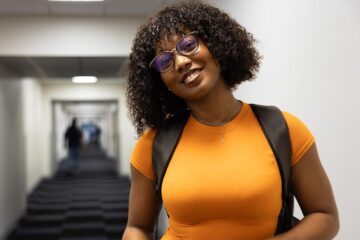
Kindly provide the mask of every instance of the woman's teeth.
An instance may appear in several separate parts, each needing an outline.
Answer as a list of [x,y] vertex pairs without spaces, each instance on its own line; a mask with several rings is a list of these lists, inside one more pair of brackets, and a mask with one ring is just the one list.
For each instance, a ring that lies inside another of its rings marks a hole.
[[194,71],[185,78],[184,83],[186,84],[191,82],[199,75],[200,71],[201,70],[196,70]]

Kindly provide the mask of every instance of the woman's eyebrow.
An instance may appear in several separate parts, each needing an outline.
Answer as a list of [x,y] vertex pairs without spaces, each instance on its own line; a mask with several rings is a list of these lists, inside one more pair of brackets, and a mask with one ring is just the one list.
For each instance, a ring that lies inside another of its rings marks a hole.
[[169,47],[167,47],[163,45],[159,45],[158,47],[157,45],[157,49],[159,53],[165,51],[169,51],[173,48]]
[[156,55],[162,52],[166,51],[163,47],[159,46],[158,45],[155,49],[155,55]]
[[166,48],[160,47],[159,47],[159,52],[167,51],[164,49]]

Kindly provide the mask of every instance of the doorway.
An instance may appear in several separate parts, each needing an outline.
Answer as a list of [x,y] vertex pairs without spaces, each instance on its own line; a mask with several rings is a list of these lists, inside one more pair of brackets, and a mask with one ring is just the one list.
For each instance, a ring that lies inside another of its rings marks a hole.
[[51,166],[53,175],[58,170],[60,162],[67,157],[67,153],[64,136],[66,130],[70,125],[73,118],[77,119],[78,124],[83,136],[82,141],[85,146],[93,145],[100,148],[105,153],[107,157],[114,159],[116,164],[119,165],[119,141],[118,130],[119,126],[118,115],[118,104],[117,100],[101,101],[59,101],[57,100],[52,102],[52,114],[53,118],[52,125],[52,162]]

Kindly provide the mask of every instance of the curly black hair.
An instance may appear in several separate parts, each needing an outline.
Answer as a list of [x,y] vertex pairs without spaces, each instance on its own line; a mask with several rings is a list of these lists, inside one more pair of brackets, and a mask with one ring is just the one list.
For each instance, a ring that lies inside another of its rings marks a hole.
[[185,34],[185,29],[192,31],[198,31],[200,37],[204,42],[215,59],[219,61],[222,75],[228,87],[233,89],[237,87],[241,82],[253,79],[259,67],[261,58],[254,46],[255,40],[252,35],[228,15],[217,8],[199,1],[192,1],[173,4],[166,7],[148,19],[139,29],[133,42],[132,51],[130,55],[129,70],[129,76],[127,86],[127,103],[130,117],[139,135],[148,127],[156,129],[172,117],[177,116],[188,109],[183,99],[178,97],[169,91],[161,79],[160,74],[153,69],[149,67],[149,62],[155,57],[155,49],[165,37],[169,38],[174,35],[181,35]]

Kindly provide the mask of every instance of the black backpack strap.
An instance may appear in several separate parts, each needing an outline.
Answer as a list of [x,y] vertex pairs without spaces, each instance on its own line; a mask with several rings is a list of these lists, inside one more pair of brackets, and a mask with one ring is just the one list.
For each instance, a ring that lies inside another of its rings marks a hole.
[[268,141],[270,146],[277,161],[281,176],[282,182],[282,208],[278,219],[278,223],[276,233],[277,234],[287,231],[296,223],[296,219],[293,219],[294,198],[291,183],[291,162],[292,152],[289,131],[286,121],[281,111],[277,107],[271,106],[266,106],[250,104]]
[[171,158],[180,138],[181,134],[189,116],[189,113],[187,112],[176,118],[168,120],[168,122],[156,130],[156,135],[153,142],[152,147],[152,160],[153,166],[156,176],[155,189],[159,197],[162,199],[161,191],[162,181]]

